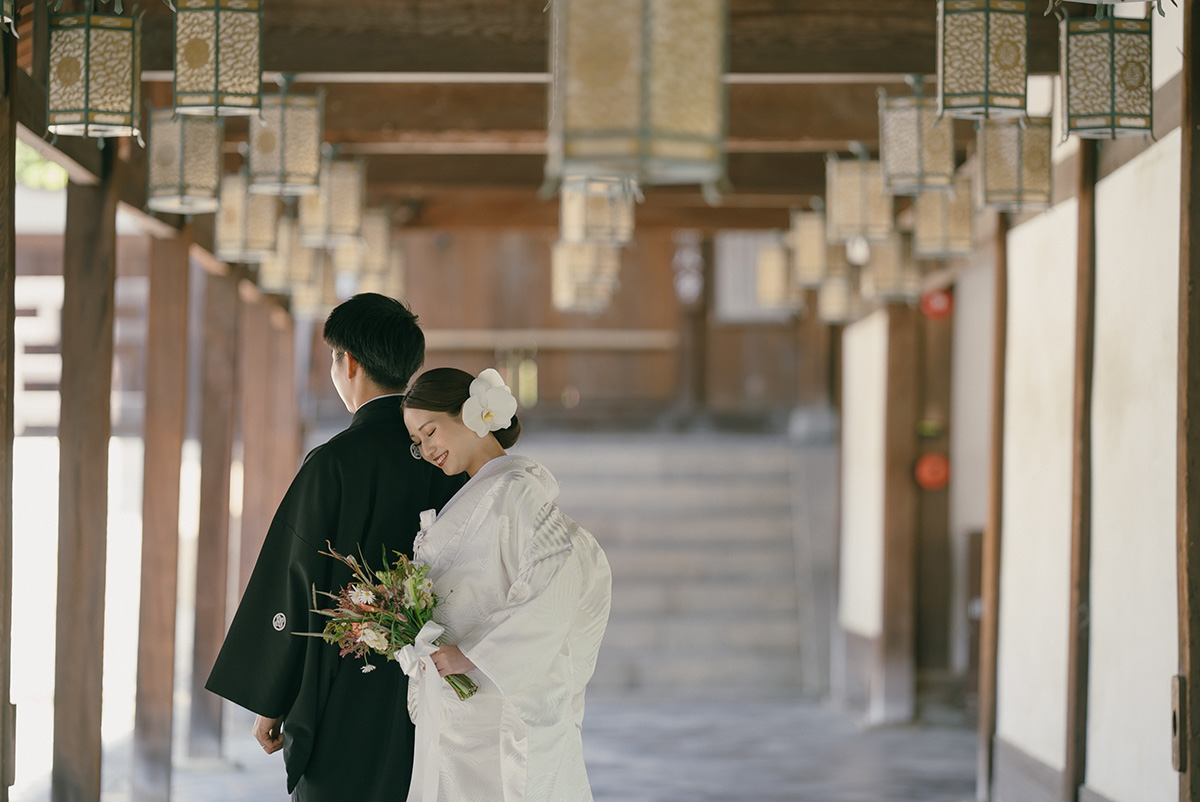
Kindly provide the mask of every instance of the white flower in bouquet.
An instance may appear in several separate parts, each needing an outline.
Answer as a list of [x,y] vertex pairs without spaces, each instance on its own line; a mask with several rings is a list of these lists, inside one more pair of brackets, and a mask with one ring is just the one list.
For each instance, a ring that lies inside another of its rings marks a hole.
[[462,418],[466,426],[479,436],[483,437],[490,432],[503,429],[510,425],[517,408],[517,401],[496,370],[488,367],[470,384],[469,397],[464,403],[462,409]]
[[359,640],[375,651],[384,652],[389,648],[389,641],[385,634],[375,627],[368,625],[364,625],[360,634]]
[[375,594],[370,590],[359,585],[354,585],[347,591],[350,598],[355,604],[364,605],[371,605],[375,600]]

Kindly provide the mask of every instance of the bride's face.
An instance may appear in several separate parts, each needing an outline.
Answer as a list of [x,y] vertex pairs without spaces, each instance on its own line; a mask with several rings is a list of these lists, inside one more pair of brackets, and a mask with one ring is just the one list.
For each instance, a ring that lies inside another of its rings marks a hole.
[[460,417],[443,412],[406,408],[404,412],[404,419],[413,441],[418,445],[422,458],[437,466],[447,475],[456,475],[463,472],[474,473],[483,454],[486,438],[480,438],[463,423]]

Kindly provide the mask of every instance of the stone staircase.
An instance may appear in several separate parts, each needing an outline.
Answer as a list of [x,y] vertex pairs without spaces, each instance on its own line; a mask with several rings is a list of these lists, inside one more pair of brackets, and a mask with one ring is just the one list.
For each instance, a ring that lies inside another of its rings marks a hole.
[[804,612],[807,594],[797,575],[807,576],[806,548],[795,532],[806,525],[795,504],[799,447],[779,437],[719,435],[560,435],[524,438],[517,450],[543,462],[561,483],[560,507],[592,532],[604,548],[613,570],[613,612],[589,695],[743,699],[797,695],[801,689]]

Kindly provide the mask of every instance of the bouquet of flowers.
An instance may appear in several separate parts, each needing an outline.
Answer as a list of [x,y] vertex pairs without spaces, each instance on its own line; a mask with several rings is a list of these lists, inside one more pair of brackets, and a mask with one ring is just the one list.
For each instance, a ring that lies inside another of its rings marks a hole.
[[[329,550],[321,553],[340,561],[351,569],[354,579],[337,593],[313,591],[313,611],[329,618],[322,633],[310,633],[340,647],[340,656],[360,657],[364,660],[363,673],[375,670],[368,658],[372,653],[384,655],[386,659],[399,661],[401,650],[415,641],[423,626],[431,619],[438,602],[428,575],[429,566],[411,561],[399,552],[393,566],[378,570],[371,569],[362,558],[340,554],[327,542]],[[458,674],[444,677],[461,699],[467,699],[479,689],[467,675]],[[336,601],[336,606],[321,609],[316,601],[319,594]]]

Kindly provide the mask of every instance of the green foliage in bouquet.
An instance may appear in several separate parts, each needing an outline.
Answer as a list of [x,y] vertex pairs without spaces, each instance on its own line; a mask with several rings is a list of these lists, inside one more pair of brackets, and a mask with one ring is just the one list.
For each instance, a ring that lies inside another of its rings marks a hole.
[[[322,633],[304,633],[338,646],[342,657],[362,657],[364,674],[375,669],[368,657],[373,653],[383,655],[389,660],[397,660],[399,650],[413,643],[421,629],[431,619],[438,602],[426,565],[412,561],[397,551],[395,563],[381,570],[372,570],[363,558],[340,554],[327,542],[328,550],[320,553],[338,560],[351,569],[354,578],[336,594],[313,589],[313,611],[329,618]],[[479,688],[467,675],[457,674],[444,677],[461,699],[470,698]],[[325,596],[337,603],[332,607],[320,608],[317,596]],[[387,565],[386,551],[382,560]]]

